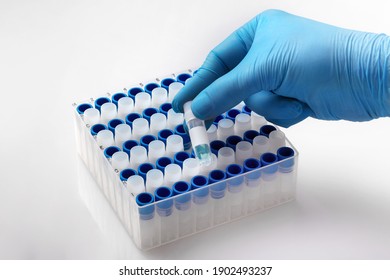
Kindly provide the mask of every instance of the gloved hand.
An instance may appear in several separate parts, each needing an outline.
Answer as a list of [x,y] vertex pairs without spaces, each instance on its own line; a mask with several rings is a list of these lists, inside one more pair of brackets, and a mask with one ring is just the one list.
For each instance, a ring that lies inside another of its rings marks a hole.
[[354,121],[364,121],[390,115],[389,71],[390,41],[389,37],[383,34],[374,34],[343,29],[289,14],[281,11],[271,10],[262,13],[236,31],[210,52],[201,68],[178,94],[173,101],[174,111],[182,112],[184,103],[193,99],[192,108],[195,115],[201,119],[210,120],[242,101],[251,109],[277,125],[288,127],[310,116],[320,119],[331,120],[344,119]]

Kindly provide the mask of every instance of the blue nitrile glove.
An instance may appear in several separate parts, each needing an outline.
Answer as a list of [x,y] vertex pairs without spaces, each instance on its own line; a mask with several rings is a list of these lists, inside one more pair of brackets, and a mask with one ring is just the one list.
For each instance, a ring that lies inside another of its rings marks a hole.
[[390,116],[390,95],[388,87],[388,75],[390,48],[390,37],[383,34],[374,34],[343,29],[289,14],[281,11],[270,10],[262,13],[236,31],[210,52],[201,68],[173,100],[173,110],[182,112],[183,104],[193,98],[192,109],[195,115],[202,119],[212,119],[242,101],[250,108],[273,123],[286,127],[294,124],[310,116],[320,119],[331,120],[345,119],[355,121],[364,121],[379,117]]

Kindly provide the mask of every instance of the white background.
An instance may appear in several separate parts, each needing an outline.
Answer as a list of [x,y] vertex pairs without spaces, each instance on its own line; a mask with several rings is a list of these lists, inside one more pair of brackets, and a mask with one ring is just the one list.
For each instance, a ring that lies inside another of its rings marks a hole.
[[90,211],[80,194],[85,189],[77,182],[88,180],[89,175],[82,165],[78,166],[74,137],[72,103],[117,90],[138,82],[201,64],[208,51],[238,27],[266,8],[279,8],[292,13],[348,28],[390,34],[390,2],[377,0],[365,1],[267,1],[263,0],[249,1],[135,1],[1,1],[0,2],[0,123],[2,131],[0,135],[0,259],[99,259],[124,258],[147,259],[350,259],[390,258],[390,118],[363,123],[340,122],[328,122],[309,119],[284,131],[300,152],[297,201],[258,215],[190,237],[146,253],[137,250],[112,211],[103,201],[98,211]]

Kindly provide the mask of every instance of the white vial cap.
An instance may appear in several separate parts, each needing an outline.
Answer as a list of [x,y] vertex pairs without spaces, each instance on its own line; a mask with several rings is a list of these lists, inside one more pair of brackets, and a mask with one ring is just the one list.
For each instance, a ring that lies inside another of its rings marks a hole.
[[[120,124],[115,127],[115,142],[118,147],[122,147],[122,145],[125,141],[130,140],[131,136],[131,128],[129,125],[125,124]],[[124,98],[120,99],[121,100]]]
[[168,98],[167,94],[168,94],[167,90],[165,88],[161,87],[157,87],[152,90],[151,96],[152,107],[157,108],[161,107],[159,106],[167,102]]
[[207,135],[208,135],[209,142],[211,142],[215,140],[217,140],[218,136],[217,138],[217,127],[213,124],[212,124],[207,131]]
[[258,131],[263,125],[267,124],[267,123],[266,119],[262,116],[258,114],[253,111],[251,111],[251,129],[254,130]]
[[167,119],[165,115],[161,113],[156,113],[152,115],[150,119],[150,133],[155,136],[157,136],[159,131],[165,129],[167,125]]
[[138,118],[133,121],[133,129],[132,134],[133,132],[133,138],[138,141],[139,141],[141,137],[149,133],[149,124],[147,120],[143,118]]
[[221,119],[218,123],[217,135],[219,140],[226,141],[227,137],[234,135],[234,123],[232,120],[228,119]]
[[184,150],[183,139],[181,136],[177,135],[169,135],[166,142],[166,154],[169,158],[170,156],[172,159],[175,154],[176,153]]
[[194,176],[199,175],[200,169],[200,165],[198,160],[194,158],[189,158],[183,161],[183,172],[182,177],[183,175],[183,180],[190,182],[190,181]]
[[167,127],[172,130],[174,130],[177,125],[182,124],[184,120],[184,116],[183,113],[177,113],[172,109],[170,109],[167,114]]
[[236,116],[235,121],[234,127],[235,135],[237,135],[242,137],[245,132],[249,130],[251,130],[251,117],[247,114],[241,113]]
[[282,131],[278,130],[274,130],[269,134],[269,138],[270,150],[271,152],[276,154],[276,151],[281,147],[285,146],[286,144],[286,139],[285,135]]
[[251,143],[247,141],[240,141],[236,146],[236,163],[240,165],[243,165],[244,161],[249,158],[253,157],[253,147]]
[[181,172],[181,167],[178,165],[173,163],[168,165],[164,168],[164,185],[168,187],[172,187],[174,183],[181,180],[182,175]]
[[91,126],[100,122],[100,113],[98,109],[94,108],[87,108],[89,109],[85,110],[83,116],[84,122],[90,126]]
[[141,176],[137,175],[132,175],[134,176],[130,176],[127,180],[127,184],[126,184],[129,191],[135,195],[139,194],[140,193],[145,192],[145,189],[144,180]]
[[218,150],[218,169],[223,170],[225,170],[228,165],[235,163],[235,153],[233,149],[229,147],[224,147]]
[[135,146],[131,148],[130,153],[130,168],[137,170],[140,164],[147,162],[148,158],[147,157],[147,151],[145,147],[141,146]]
[[168,101],[171,102],[173,102],[172,101],[176,95],[181,89],[184,85],[182,83],[178,82],[174,82],[170,84],[168,90]]
[[112,155],[111,161],[112,167],[120,172],[121,171],[124,169],[128,168],[129,164],[129,159],[128,154],[122,151],[118,151]]
[[144,109],[149,108],[151,103],[151,97],[148,93],[144,92],[139,92],[135,97],[135,104],[134,111],[138,113],[142,113]]
[[133,112],[134,108],[134,102],[132,98],[128,97],[122,97],[118,102],[118,117],[122,119],[126,119],[124,118],[129,114]]
[[158,169],[152,169],[148,171],[146,175],[146,191],[153,194],[157,188],[163,186],[164,181],[163,176],[163,172]]
[[253,140],[253,156],[257,158],[258,158],[264,153],[268,152],[269,150],[269,140],[266,136],[262,135],[257,135]]
[[98,132],[96,138],[98,145],[104,148],[111,146],[114,144],[114,138],[113,133],[109,130],[105,129]]
[[101,107],[101,122],[105,124],[106,124],[111,120],[117,117],[117,109],[115,104],[110,102],[106,102],[108,103],[104,103]]
[[149,162],[153,164],[155,164],[158,158],[163,157],[165,154],[165,145],[163,141],[159,140],[154,140],[150,142],[148,148],[148,154]]

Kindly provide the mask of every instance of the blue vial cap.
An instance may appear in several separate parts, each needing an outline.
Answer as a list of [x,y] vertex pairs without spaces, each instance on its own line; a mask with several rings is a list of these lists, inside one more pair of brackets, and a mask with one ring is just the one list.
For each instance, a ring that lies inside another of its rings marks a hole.
[[167,116],[168,112],[172,107],[172,104],[170,103],[163,103],[160,107],[159,109],[160,113],[165,114],[163,115]]
[[160,201],[160,202],[156,204],[157,209],[156,209],[158,214],[163,217],[171,215],[172,213],[173,200],[169,199],[173,194],[171,189],[167,187],[163,186],[158,188],[155,191],[155,198],[156,202]]
[[233,192],[237,192],[241,191],[242,188],[243,178],[244,180],[243,176],[237,176],[243,173],[243,169],[241,165],[235,164],[231,164],[226,167],[226,172],[227,178],[233,178],[234,176],[234,179],[231,179],[228,181],[229,191],[235,193]]
[[153,114],[158,113],[158,110],[155,108],[148,108],[144,109],[142,113],[142,117],[148,120],[149,124],[150,123],[150,119]]
[[123,98],[121,97],[126,97],[126,94],[125,94],[121,92],[120,92],[118,93],[117,93],[113,95],[112,95],[111,99],[114,104],[118,107],[118,103],[119,99]]
[[187,73],[181,73],[183,74],[179,74],[177,77],[177,82],[179,82],[183,84],[185,84],[185,81],[190,78],[191,78],[191,75]]
[[115,133],[115,127],[120,124],[124,124],[124,121],[120,119],[113,119],[109,121],[108,124],[108,129],[113,133]]
[[161,87],[165,88],[168,92],[169,86],[170,84],[176,81],[172,78],[166,78],[162,80],[161,83]]
[[242,141],[242,137],[236,135],[233,135],[229,136],[226,140],[226,146],[232,148],[235,152],[236,150],[236,145],[240,142]]
[[154,83],[149,83],[144,86],[145,93],[146,92],[150,94],[151,94],[152,90],[158,87],[160,87],[160,85],[156,83],[152,82]]
[[151,204],[154,202],[154,198],[152,194],[145,192],[141,193],[136,196],[136,201],[137,205],[141,207],[141,208],[138,209],[140,215],[140,219],[145,220],[149,220],[153,218],[154,216],[154,212],[155,206],[153,205],[148,206],[144,207],[143,206]]
[[134,87],[128,90],[128,96],[134,100],[135,100],[135,96],[139,93],[145,91],[142,88],[138,87]]
[[188,134],[185,129],[183,124],[182,124],[175,126],[174,134],[178,135],[182,137],[183,141],[184,150],[189,150],[191,147],[191,143],[190,138]]
[[215,140],[211,142],[210,141],[210,146],[211,152],[217,156],[218,156],[218,151],[222,148],[226,146],[224,141],[220,140]]
[[278,168],[279,167],[275,164],[277,161],[277,157],[275,154],[271,153],[265,153],[261,155],[260,160],[262,166],[264,167],[269,165],[274,164],[274,165],[268,167],[263,169],[263,173],[266,174],[272,174],[277,172]]
[[226,118],[229,119],[230,119],[234,122],[235,122],[235,118],[238,114],[242,113],[237,109],[230,109],[230,110],[226,112]]
[[272,125],[265,125],[260,128],[260,135],[262,135],[268,137],[271,132],[276,130],[276,127]]
[[107,97],[99,97],[101,98],[97,98],[94,103],[96,109],[100,110],[99,111],[101,110],[101,106],[106,103],[111,102],[111,100]]
[[103,124],[96,124],[92,126],[90,130],[90,131],[93,136],[97,135],[97,134],[99,131],[107,129],[107,126]]
[[94,107],[90,104],[88,103],[85,103],[78,105],[76,109],[79,114],[84,114],[85,110],[90,109],[88,108],[92,108]]
[[121,150],[120,149],[120,148],[116,146],[110,146],[104,149],[104,154],[106,158],[111,158],[113,154]]
[[138,170],[138,175],[141,176],[144,180],[145,182],[146,180],[146,176],[147,172],[155,168],[155,166],[153,164],[149,163],[141,163],[143,164],[139,165]]
[[135,140],[128,140],[124,142],[122,146],[123,151],[127,153],[130,157],[130,151],[132,147],[139,145],[139,143]]
[[137,172],[133,169],[127,168],[129,169],[125,169],[120,172],[120,180],[123,181],[127,181],[128,178],[134,175],[137,175]]
[[208,182],[208,178],[204,176],[200,175],[196,175],[198,176],[194,176],[191,180],[191,190],[197,190],[193,192],[193,199],[194,203],[198,204],[202,204],[206,202],[209,193],[209,189],[207,188]]
[[280,171],[286,173],[291,172],[294,165],[294,157],[295,153],[293,149],[289,147],[282,147],[277,150],[277,155],[278,161],[283,161],[279,163],[279,167]]
[[179,151],[181,152],[177,152],[174,156],[174,163],[179,165],[182,169],[183,165],[184,160],[185,160],[190,157],[190,154],[184,151]]
[[226,174],[224,171],[220,170],[214,170],[209,173],[209,177],[208,178],[209,184],[213,184],[216,183],[216,184],[210,187],[210,194],[212,198],[217,199],[223,198],[225,194],[226,184],[225,180],[226,178]]
[[246,104],[245,107],[244,105],[241,111],[243,113],[250,115],[252,111]]
[[224,119],[224,116],[222,115],[217,116],[214,120],[213,123],[217,128],[218,126],[218,124],[220,120]]
[[158,159],[157,158],[156,165],[157,169],[158,169],[164,173],[164,170],[166,166],[172,163],[173,163],[172,159],[168,157],[162,157]]
[[151,142],[157,139],[155,136],[151,135],[145,135],[141,137],[140,141],[140,145],[146,148],[148,152],[148,147],[150,143]]
[[125,119],[126,120],[126,124],[128,124],[132,129],[132,125],[134,120],[143,117],[140,114],[136,113],[131,113],[127,115]]
[[257,131],[255,130],[249,130],[244,133],[243,138],[244,140],[250,142],[252,145],[253,143],[253,139],[257,136],[261,134]]
[[[187,182],[183,181],[179,181],[174,184],[172,188],[174,197],[175,196],[177,195],[181,195],[182,196],[175,198],[175,207],[179,210],[185,210],[189,209],[191,205],[190,200],[191,202],[191,194],[185,194],[186,193],[190,191],[191,189],[190,185]],[[185,195],[182,195],[180,194],[184,194]]]
[[[250,180],[254,180],[258,179],[261,175],[260,169],[261,165],[260,161],[254,158],[249,158],[245,160],[243,164],[244,172],[252,172],[248,174],[247,173],[246,178]],[[254,170],[259,170],[257,171],[252,171]]]
[[164,144],[166,144],[167,138],[171,135],[173,135],[173,131],[169,129],[162,129],[164,130],[160,130],[158,134],[158,140],[160,140],[164,142]]

